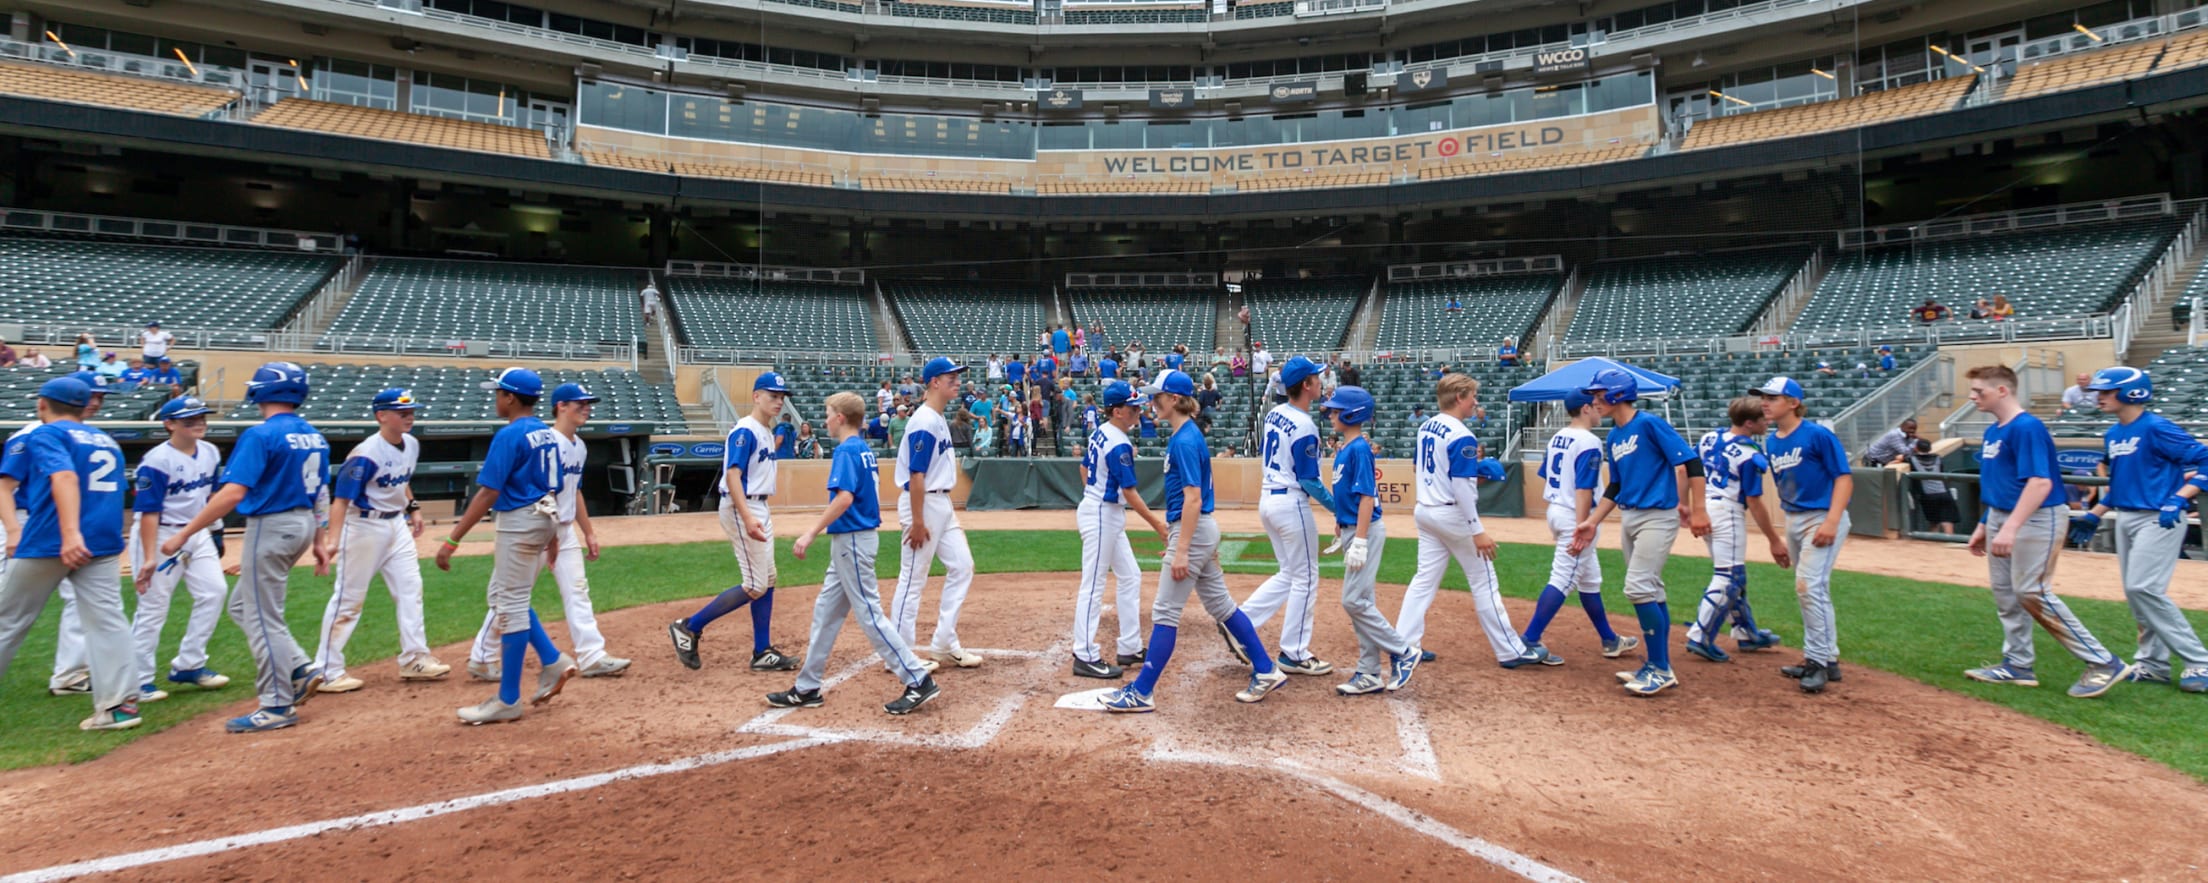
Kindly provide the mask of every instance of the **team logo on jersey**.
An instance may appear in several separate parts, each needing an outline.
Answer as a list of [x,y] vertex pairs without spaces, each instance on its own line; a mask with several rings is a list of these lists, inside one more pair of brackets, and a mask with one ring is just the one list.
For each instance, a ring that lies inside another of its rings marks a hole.
[[135,478],[134,483],[134,490],[138,492],[147,492],[151,490],[153,486],[153,476],[151,472],[141,470]]
[[2131,455],[2137,452],[2142,442],[2142,438],[2130,438],[2119,441],[2110,441],[2107,445],[2108,456],[2112,458]]
[[1786,472],[1799,466],[1803,461],[1803,453],[1797,450],[1774,456],[1771,461],[1773,472]]
[[1637,452],[1640,440],[1639,436],[1629,436],[1614,443],[1612,447],[1612,458],[1620,460],[1629,457]]
[[1998,440],[1986,442],[1982,451],[1982,459],[1990,460],[1998,457],[2003,446],[2003,442]]

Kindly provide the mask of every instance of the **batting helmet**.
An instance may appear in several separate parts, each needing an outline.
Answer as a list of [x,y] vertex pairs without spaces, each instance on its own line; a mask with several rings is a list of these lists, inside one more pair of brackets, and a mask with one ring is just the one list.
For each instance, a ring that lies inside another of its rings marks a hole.
[[2086,388],[2093,391],[2116,391],[2119,402],[2129,404],[2144,403],[2151,400],[2153,393],[2151,379],[2145,372],[2135,368],[2121,366],[2102,369],[2094,374]]
[[1597,372],[1587,383],[1583,391],[1596,396],[1606,403],[1615,404],[1637,401],[1637,381],[1630,373],[1618,368],[1608,368]]
[[1345,385],[1337,388],[1329,398],[1320,403],[1320,407],[1335,410],[1343,423],[1353,425],[1364,424],[1373,418],[1375,409],[1375,399],[1369,392],[1358,386]]
[[301,404],[309,392],[309,382],[305,369],[292,362],[270,362],[259,367],[246,384],[246,399],[252,403],[278,403]]

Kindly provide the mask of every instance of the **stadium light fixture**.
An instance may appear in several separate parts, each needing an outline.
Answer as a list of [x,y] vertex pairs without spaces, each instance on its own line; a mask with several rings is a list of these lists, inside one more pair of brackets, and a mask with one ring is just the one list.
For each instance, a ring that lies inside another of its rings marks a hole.
[[311,93],[311,88],[303,76],[303,68],[296,59],[286,59],[294,70],[294,78],[302,93]]
[[56,45],[60,48],[73,60],[77,58],[77,53],[57,36],[51,29],[45,31],[45,36]]
[[2105,42],[2105,38],[2099,35],[2094,31],[2080,23],[2074,23],[2073,28],[2079,33],[2087,37],[2097,43]]
[[1836,75],[1821,69],[1813,67],[1810,71],[1815,75],[1832,81],[1836,81]]
[[196,67],[182,51],[181,47],[172,47],[172,51],[187,68],[196,80],[201,74]]
[[1753,107],[1751,102],[1728,95],[1713,89],[1707,91],[1710,96],[1729,102],[1742,107]]
[[1986,72],[1985,68],[1964,58],[1955,55],[1941,46],[1931,44],[1930,49],[1948,59],[1972,69],[1974,72],[1982,74]]

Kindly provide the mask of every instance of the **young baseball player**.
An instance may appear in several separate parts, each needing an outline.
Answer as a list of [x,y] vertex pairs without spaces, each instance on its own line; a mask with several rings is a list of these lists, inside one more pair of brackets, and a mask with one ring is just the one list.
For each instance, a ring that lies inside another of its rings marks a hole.
[[[555,420],[553,426],[559,448],[561,471],[556,493],[558,549],[552,568],[555,585],[561,596],[573,650],[582,677],[619,677],[631,664],[631,660],[607,654],[604,637],[597,626],[589,591],[586,562],[598,559],[599,545],[586,508],[580,499],[579,490],[588,450],[579,434],[600,398],[578,383],[567,383],[555,388],[551,398]],[[502,672],[496,660],[499,638],[496,613],[488,613],[470,653],[470,672],[482,671],[497,680]]]
[[[2111,481],[2107,493],[2090,511],[2073,518],[2074,525],[2098,526],[2106,512],[2115,512],[2116,549],[2128,603],[2141,632],[2134,681],[2171,683],[2187,693],[2208,693],[2208,650],[2166,592],[2186,537],[2184,514],[2208,488],[2208,448],[2165,417],[2145,411],[2153,396],[2151,377],[2136,368],[2114,367],[2097,371],[2086,388],[2095,392],[2099,408],[2119,419],[2103,436]],[[2173,672],[2171,656],[2175,655],[2183,667]]]
[[1601,442],[1591,431],[1599,419],[1586,392],[1575,390],[1568,392],[1561,402],[1571,422],[1552,438],[1538,475],[1544,482],[1543,498],[1547,503],[1546,518],[1554,543],[1550,575],[1522,640],[1529,648],[1540,647],[1546,629],[1567,599],[1566,592],[1574,592],[1599,637],[1604,658],[1616,658],[1640,645],[1640,639],[1633,635],[1619,636],[1612,628],[1604,608],[1600,560],[1592,543],[1574,551],[1573,537],[1576,526],[1592,512],[1601,466]]
[[322,619],[320,645],[314,658],[324,677],[320,692],[342,693],[360,690],[365,682],[348,674],[343,652],[359,620],[370,582],[380,573],[393,601],[400,639],[399,674],[401,681],[426,681],[444,678],[452,668],[432,655],[425,638],[422,583],[416,540],[424,528],[409,484],[419,459],[420,443],[410,435],[418,407],[409,389],[391,388],[380,391],[371,401],[371,411],[379,431],[355,445],[339,468],[330,508],[329,533],[338,537],[334,589]]
[[892,715],[909,714],[941,693],[928,668],[917,658],[884,612],[878,596],[875,565],[879,542],[878,468],[876,456],[859,435],[865,403],[855,394],[840,391],[825,401],[829,431],[836,441],[828,484],[830,502],[815,524],[794,541],[793,553],[802,560],[819,534],[828,534],[830,560],[815,606],[805,661],[791,689],[766,695],[767,703],[778,708],[821,706],[827,662],[846,617],[855,618],[871,645],[906,687],[899,697],[883,706]]
[[[1321,394],[1320,366],[1304,356],[1293,357],[1282,366],[1278,379],[1285,401],[1271,409],[1262,420],[1259,455],[1263,481],[1258,516],[1279,564],[1275,574],[1264,581],[1239,608],[1259,628],[1275,613],[1285,611],[1281,630],[1279,668],[1287,672],[1313,676],[1331,673],[1333,665],[1315,656],[1309,648],[1316,607],[1320,545],[1312,501],[1332,510],[1336,507],[1319,474],[1319,434],[1309,409]],[[1221,632],[1230,653],[1238,653],[1240,648],[1231,635]]]
[[697,646],[704,629],[715,620],[748,605],[753,628],[754,646],[750,668],[761,671],[786,671],[796,669],[799,662],[773,646],[770,639],[772,611],[777,573],[772,522],[768,501],[777,489],[777,454],[766,442],[765,426],[783,411],[790,391],[778,374],[767,371],[754,380],[751,411],[730,432],[725,443],[719,521],[729,539],[739,568],[740,583],[726,589],[690,616],[671,623],[668,632],[679,662],[694,671],[702,665]]
[[1800,385],[1787,377],[1775,377],[1757,390],[1773,431],[1767,444],[1769,461],[1787,519],[1787,557],[1774,556],[1783,567],[1791,560],[1796,572],[1796,590],[1804,631],[1804,663],[1780,668],[1783,675],[1797,679],[1803,692],[1821,693],[1829,681],[1839,681],[1837,628],[1830,588],[1831,574],[1851,523],[1847,510],[1854,486],[1845,450],[1830,429],[1807,421]]
[[[76,597],[72,578],[64,577],[57,590],[63,602],[57,627],[56,650],[48,690],[52,696],[88,695],[92,690],[83,631],[76,613]],[[86,369],[68,375],[87,386],[91,395],[78,422],[89,422],[97,416],[103,404],[109,378]],[[34,418],[9,437],[11,442],[43,424]],[[21,526],[12,522],[0,526],[0,537]],[[0,561],[0,570],[4,570],[5,561]]]
[[1364,426],[1374,418],[1377,403],[1367,390],[1354,385],[1339,387],[1320,407],[1330,410],[1333,427],[1343,441],[1334,459],[1333,515],[1337,533],[1350,535],[1345,551],[1341,603],[1358,638],[1360,653],[1355,675],[1334,689],[1343,696],[1398,690],[1407,685],[1421,658],[1421,651],[1404,639],[1377,609],[1374,590],[1386,538],[1376,491],[1378,474],[1370,441],[1364,436]]
[[960,526],[949,495],[955,485],[958,469],[943,410],[956,391],[965,368],[944,357],[932,358],[923,368],[923,402],[914,412],[898,449],[895,478],[899,488],[898,511],[903,537],[900,549],[900,571],[890,613],[906,645],[914,642],[922,588],[927,584],[931,562],[940,557],[947,570],[939,602],[939,613],[928,655],[937,662],[951,662],[964,669],[981,665],[984,659],[961,646],[956,631],[957,619],[973,578],[974,566],[965,533]]
[[1612,512],[1623,508],[1621,544],[1627,564],[1625,594],[1634,604],[1647,652],[1644,666],[1636,673],[1618,673],[1628,692],[1649,697],[1676,685],[1669,654],[1670,616],[1661,574],[1682,522],[1698,536],[1707,535],[1709,525],[1699,503],[1704,493],[1701,463],[1678,433],[1662,417],[1637,412],[1637,380],[1624,369],[1610,368],[1597,372],[1583,391],[1590,395],[1597,415],[1612,420],[1613,428],[1603,445],[1612,480],[1603,500],[1575,529],[1572,553],[1591,548],[1596,527]]
[[2051,433],[2016,397],[2017,379],[2010,367],[1986,364],[1966,371],[1972,404],[1996,418],[1984,433],[1981,454],[1981,521],[1970,536],[1969,549],[1975,555],[1989,558],[1990,583],[2004,634],[2002,662],[1965,672],[1966,677],[1986,683],[2038,686],[2031,624],[2036,620],[2087,667],[2068,693],[2077,698],[2098,698],[2130,675],[2131,667],[2105,648],[2051,590],[2051,577],[2069,521],[2069,508],[2055,493],[2061,477]]
[[[1151,511],[1142,497],[1134,467],[1134,448],[1128,434],[1148,399],[1122,380],[1106,382],[1100,394],[1105,422],[1089,434],[1083,458],[1084,496],[1077,509],[1077,523],[1082,541],[1082,574],[1075,605],[1072,674],[1082,677],[1113,679],[1123,676],[1125,665],[1142,664],[1144,656],[1140,633],[1141,571],[1125,531],[1126,511],[1131,508],[1163,539],[1168,535],[1167,524]],[[1101,617],[1103,586],[1108,572],[1116,580],[1117,664],[1105,664],[1094,636]]]
[[256,664],[260,709],[225,723],[230,733],[262,732],[291,727],[298,722],[297,709],[313,697],[324,678],[290,632],[284,612],[290,571],[302,553],[311,551],[318,576],[326,572],[334,552],[321,520],[326,501],[329,449],[326,438],[295,412],[310,392],[306,370],[291,362],[270,362],[258,368],[246,385],[246,399],[260,411],[261,422],[240,434],[218,488],[198,514],[160,544],[165,567],[190,541],[235,510],[246,517],[240,577],[227,606],[231,620],[244,632]]
[[94,714],[79,724],[85,731],[129,729],[140,724],[130,621],[123,609],[119,572],[124,540],[123,452],[111,436],[78,422],[92,395],[88,385],[66,376],[42,383],[35,406],[42,426],[9,440],[0,459],[0,522],[16,524],[21,505],[21,531],[6,544],[7,571],[0,592],[0,681],[49,599],[64,578],[74,578],[79,621],[87,647]]
[[1409,644],[1423,646],[1424,620],[1452,557],[1466,575],[1481,626],[1500,665],[1514,669],[1531,663],[1556,664],[1562,662],[1544,649],[1526,646],[1512,625],[1502,604],[1493,564],[1498,545],[1485,533],[1479,519],[1477,480],[1483,476],[1493,480],[1504,477],[1499,462],[1480,459],[1478,442],[1464,422],[1477,408],[1478,381],[1466,374],[1444,374],[1437,383],[1437,413],[1420,426],[1414,452],[1417,504],[1413,514],[1418,536],[1418,563],[1394,627]]
[[1152,628],[1145,660],[1136,680],[1101,699],[1106,711],[1118,713],[1146,713],[1156,710],[1153,698],[1157,682],[1174,653],[1180,616],[1192,591],[1206,610],[1239,644],[1237,655],[1253,667],[1252,679],[1234,698],[1245,703],[1259,702],[1287,681],[1287,675],[1277,670],[1253,624],[1234,604],[1217,557],[1219,531],[1211,515],[1214,505],[1210,452],[1203,434],[1193,419],[1199,409],[1194,382],[1182,371],[1161,371],[1153,385],[1143,388],[1172,428],[1167,446],[1164,491],[1168,532],[1166,556],[1152,610]]
[[170,438],[148,452],[133,474],[136,529],[131,537],[134,580],[139,598],[133,624],[134,654],[141,702],[157,701],[169,695],[156,686],[156,651],[177,584],[185,584],[191,600],[186,630],[166,675],[169,683],[194,685],[204,689],[221,688],[230,679],[207,668],[207,645],[219,620],[229,587],[209,530],[188,538],[176,565],[159,570],[156,548],[185,524],[206,504],[219,471],[220,455],[216,446],[203,440],[209,408],[199,398],[186,396],[168,401],[155,413]]
[[[1763,478],[1770,464],[1754,441],[1767,431],[1766,400],[1746,395],[1728,403],[1728,426],[1706,434],[1695,447],[1705,473],[1705,501],[1711,525],[1707,540],[1714,571],[1686,634],[1685,650],[1715,663],[1732,660],[1715,642],[1728,617],[1744,624],[1737,628],[1750,629],[1753,618],[1746,596],[1747,575],[1745,552],[1747,523],[1751,519],[1765,538],[1774,558],[1782,568],[1792,564],[1786,542],[1763,505]],[[1768,632],[1749,630],[1747,638],[1738,638],[1740,650],[1749,651],[1771,646],[1761,642]]]
[[560,541],[557,493],[563,483],[559,435],[533,415],[543,390],[541,378],[528,368],[510,367],[482,386],[494,392],[496,415],[509,422],[495,433],[476,480],[479,488],[435,556],[438,569],[450,571],[450,558],[468,532],[487,515],[496,510],[497,543],[486,596],[501,636],[499,692],[480,704],[458,709],[459,720],[472,725],[519,720],[523,715],[520,699],[520,679],[528,649],[535,648],[541,667],[532,704],[542,704],[557,695],[578,670],[574,660],[558,651],[530,606],[530,593],[545,562],[545,549]]

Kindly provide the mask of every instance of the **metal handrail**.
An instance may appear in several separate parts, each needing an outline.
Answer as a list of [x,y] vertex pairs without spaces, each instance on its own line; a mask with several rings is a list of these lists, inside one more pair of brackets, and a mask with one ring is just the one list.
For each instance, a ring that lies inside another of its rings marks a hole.
[[1821,246],[1814,251],[1788,280],[1782,293],[1767,306],[1754,329],[1755,334],[1766,335],[1779,332],[1782,326],[1798,316],[1802,308],[1815,293],[1817,287],[1811,282],[1823,270],[1824,252]]
[[74,235],[126,237],[138,239],[167,240],[186,245],[248,247],[312,253],[336,253],[343,248],[342,237],[335,233],[190,222],[0,206],[0,229],[47,232]]
[[[592,343],[554,340],[493,340],[370,334],[334,333],[315,334],[303,331],[275,331],[228,328],[163,327],[175,336],[174,349],[310,354],[318,358],[340,359],[352,355],[433,355],[443,357],[633,362],[633,342]],[[79,333],[89,333],[100,339],[135,341],[141,328],[123,325],[0,318],[0,324],[21,328],[21,343],[42,346],[72,345]]]
[[2045,229],[2074,224],[2150,217],[2175,214],[2176,202],[2166,193],[2146,196],[2068,204],[2051,207],[1943,218],[1917,223],[1847,229],[1836,234],[1842,250],[2015,231]]
[[2208,208],[2196,209],[2187,223],[2124,299],[2115,313],[2115,351],[2119,361],[2127,357],[2132,340],[2150,318],[2150,306],[2172,285],[2178,282],[2177,273],[2190,258],[2199,240],[2204,217],[2208,217]]
[[1924,407],[1942,395],[1951,393],[1954,374],[1954,357],[1942,354],[1922,360],[1899,373],[1875,391],[1845,408],[1826,423],[1838,438],[1845,451],[1856,452],[1903,419],[1912,418]]

